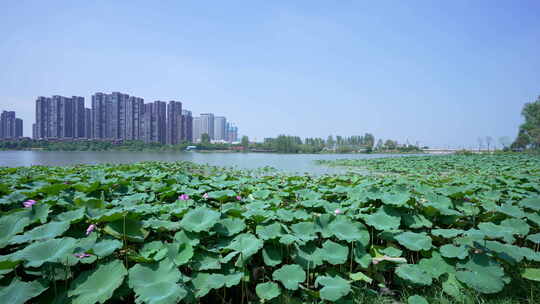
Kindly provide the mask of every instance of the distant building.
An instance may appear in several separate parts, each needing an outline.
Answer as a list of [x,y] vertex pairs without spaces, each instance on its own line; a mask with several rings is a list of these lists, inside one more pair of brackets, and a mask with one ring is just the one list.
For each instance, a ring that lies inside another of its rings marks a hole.
[[192,112],[187,110],[182,110],[182,132],[181,139],[182,141],[193,142],[193,121]]
[[92,121],[92,110],[88,108],[85,108],[84,113],[84,133],[86,138],[93,138],[93,134],[92,132],[93,128]]
[[73,125],[74,123],[73,132],[73,138],[82,138],[87,137],[85,130],[85,102],[83,97],[74,96],[72,97],[73,103]]
[[166,138],[166,143],[170,145],[175,145],[181,143],[182,129],[182,103],[178,101],[170,101],[167,105]]
[[15,121],[15,138],[19,138],[23,137],[23,120],[19,118],[16,118]]
[[227,130],[227,140],[230,142],[238,142],[238,128],[230,124]]
[[222,141],[226,140],[227,136],[226,128],[227,122],[226,118],[222,116],[216,116],[214,119],[214,137],[213,139],[217,141]]
[[192,129],[192,136],[193,142],[200,142],[202,133],[201,132],[201,118],[199,117],[195,117],[193,118]]
[[84,122],[84,98],[79,96],[67,97],[57,95],[50,97],[45,97],[41,96],[36,99],[36,117],[35,130],[32,132],[35,139],[58,138],[62,138],[85,137]]
[[150,103],[148,104],[144,104],[143,107],[144,111],[143,112],[141,124],[141,138],[145,143],[149,143],[153,141],[152,138],[152,133],[153,135],[152,128],[153,124],[152,119],[153,118],[152,114],[154,106],[154,104]]
[[201,135],[205,133],[209,135],[210,140],[214,140],[214,115],[211,113],[204,113],[200,115],[201,122],[200,133]]
[[[3,111],[0,115],[0,139],[11,139],[19,137],[22,137],[22,120],[20,120],[20,130],[17,130],[17,120],[16,115],[14,111]],[[17,131],[20,131],[20,135],[17,134]]]
[[92,138],[97,139],[102,139],[106,138],[107,121],[106,108],[106,94],[99,92],[92,95],[92,102],[91,106],[92,116]]
[[155,101],[152,114],[153,117],[152,122],[154,124],[152,128],[152,135],[153,141],[158,143],[165,144],[166,142],[166,103],[162,101]]
[[142,123],[144,111],[144,99],[138,97],[130,96],[126,104],[126,126],[125,139],[130,140],[141,140],[143,135],[142,128]]

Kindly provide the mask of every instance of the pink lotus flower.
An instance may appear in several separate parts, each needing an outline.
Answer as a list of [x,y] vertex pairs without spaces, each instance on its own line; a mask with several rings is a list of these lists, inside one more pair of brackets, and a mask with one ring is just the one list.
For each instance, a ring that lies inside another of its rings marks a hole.
[[336,209],[334,212],[335,215],[338,215],[342,213],[343,212],[339,209]]
[[89,225],[86,231],[86,235],[89,235],[96,227],[96,225],[94,224],[90,224],[92,225]]
[[236,199],[240,201],[241,199],[242,201],[242,197],[238,195],[237,197],[236,195]]
[[90,257],[91,255],[87,253],[78,253],[74,254],[74,256],[80,259],[83,258]]
[[23,202],[24,209],[25,208],[31,208],[34,204],[38,203],[34,200],[30,200]]
[[206,192],[203,196],[204,199],[208,199],[209,197],[209,196]]
[[181,200],[186,201],[184,200],[189,200],[189,195],[185,194],[181,194],[183,195],[180,195],[178,199]]

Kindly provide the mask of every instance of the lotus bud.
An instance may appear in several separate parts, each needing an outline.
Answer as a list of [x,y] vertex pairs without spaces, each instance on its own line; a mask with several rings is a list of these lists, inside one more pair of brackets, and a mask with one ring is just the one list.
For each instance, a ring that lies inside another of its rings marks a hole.
[[90,224],[92,225],[89,225],[86,231],[86,235],[89,235],[96,227],[96,225],[94,224]]
[[209,197],[208,193],[205,193],[203,196],[204,199],[208,199]]
[[239,201],[242,200],[242,197],[238,195],[237,197],[236,195],[236,199]]
[[335,215],[338,215],[342,213],[343,212],[339,209],[336,209],[334,212]]
[[36,205],[36,201],[34,200],[30,200],[23,202],[24,209],[25,208],[31,208],[35,203]]

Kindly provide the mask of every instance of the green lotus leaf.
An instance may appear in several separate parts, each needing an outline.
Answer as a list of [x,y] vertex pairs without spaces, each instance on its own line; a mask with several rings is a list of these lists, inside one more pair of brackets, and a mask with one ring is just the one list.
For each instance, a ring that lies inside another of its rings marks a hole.
[[469,252],[467,247],[463,245],[458,247],[451,244],[447,244],[440,247],[440,253],[443,257],[452,258],[464,259],[468,256]]
[[335,265],[343,264],[347,261],[348,255],[349,250],[347,246],[341,245],[330,240],[327,240],[323,245],[322,249],[320,249],[320,255],[322,259],[329,262],[330,264]]
[[462,271],[458,271],[456,275],[457,279],[471,287],[479,292],[488,294],[491,293],[496,293],[502,290],[505,284],[503,280],[504,272],[503,268],[495,261],[485,254],[475,254],[466,262],[462,262],[457,266],[466,270]]
[[420,214],[407,214],[402,217],[402,218],[404,225],[410,228],[415,229],[426,227],[427,228],[431,228],[433,224],[432,222],[427,219],[427,218]]
[[539,226],[540,228],[540,215],[536,213],[528,213],[527,215],[527,219],[536,224],[536,226]]
[[198,234],[187,231],[180,231],[176,233],[174,237],[174,241],[181,243],[188,243],[193,247],[197,246],[200,242],[199,236]]
[[432,245],[432,241],[430,237],[425,233],[404,232],[396,236],[395,239],[402,245],[408,249],[414,251],[427,250],[431,249]]
[[166,244],[168,257],[178,266],[184,265],[190,261],[194,254],[194,250],[192,246],[188,243],[174,243],[170,244]]
[[348,281],[344,279],[339,276],[318,276],[315,282],[316,285],[321,285],[324,287],[319,291],[321,299],[326,300],[333,302],[336,301],[349,294],[351,290],[351,287]]
[[306,269],[312,269],[319,266],[323,264],[323,260],[321,254],[321,249],[315,246],[314,243],[308,243],[301,246],[296,246],[296,249],[293,254],[294,259],[295,263],[300,265]]
[[21,215],[20,213],[16,213],[9,215],[4,215],[0,217],[0,248],[2,248],[9,243],[13,236],[23,231],[24,231],[25,227],[30,224],[30,219]]
[[529,280],[536,281],[540,282],[540,268],[525,268],[523,272],[522,273],[522,277]]
[[372,256],[367,252],[365,247],[360,244],[358,244],[353,248],[354,256],[354,261],[360,265],[361,267],[365,269],[369,267],[369,266],[372,262]]
[[220,217],[220,213],[212,210],[206,207],[200,207],[189,211],[182,219],[180,223],[181,227],[189,231],[198,232],[207,231],[217,223]]
[[399,207],[406,205],[406,204],[410,198],[410,194],[405,192],[401,192],[403,193],[384,193],[380,198],[385,205],[391,205]]
[[43,283],[37,281],[27,282],[20,281],[19,278],[14,278],[8,286],[0,288],[0,303],[13,304],[22,304],[26,303],[31,299],[43,293],[47,288]]
[[294,264],[292,265],[285,265],[278,269],[273,272],[272,276],[274,280],[278,280],[283,284],[286,289],[293,290],[297,290],[299,286],[299,283],[304,282],[306,278],[306,272],[298,265]]
[[535,233],[537,234],[534,234],[527,236],[527,240],[528,240],[534,243],[539,244],[540,244],[540,233]]
[[279,286],[276,283],[272,282],[267,282],[265,283],[261,283],[256,286],[256,293],[259,298],[263,300],[270,300],[280,295],[281,293]]
[[114,292],[122,283],[128,272],[120,260],[113,260],[106,264],[100,264],[96,269],[87,271],[78,276],[75,281],[71,284],[71,288],[68,292],[68,296],[73,297],[72,304],[104,303],[111,298]]
[[236,236],[227,248],[241,253],[241,259],[245,260],[247,259],[259,251],[263,246],[263,241],[257,238],[253,234],[249,233],[244,233]]
[[146,259],[151,259],[157,261],[159,261],[168,255],[168,248],[163,242],[159,241],[153,241],[145,244],[139,253],[140,255]]
[[236,218],[226,218],[228,219],[223,219],[218,222],[215,226],[215,230],[221,235],[228,237],[234,236],[235,235],[243,231],[246,227],[246,226],[243,220]]
[[230,288],[239,284],[244,275],[244,273],[242,272],[237,272],[226,275],[225,276],[225,287]]
[[0,199],[0,205],[7,205],[12,204],[21,203],[28,198],[27,194],[20,190],[16,190],[4,196]]
[[253,198],[257,199],[264,200],[268,198],[272,192],[270,190],[264,189],[262,190],[258,190],[252,193]]
[[180,302],[187,294],[187,290],[182,286],[176,283],[181,279],[182,275],[176,266],[169,260],[165,259],[158,264],[137,264],[129,269],[129,287],[134,290],[136,297],[136,303],[167,304],[172,304]]
[[28,242],[39,241],[50,239],[54,238],[61,235],[68,230],[70,226],[70,222],[52,222],[39,226],[27,232],[22,235],[15,236],[11,239],[10,244],[19,244]]
[[73,224],[82,220],[85,215],[85,208],[80,208],[78,209],[58,214],[55,218],[58,221],[62,222],[67,221]]
[[507,244],[503,244],[499,242],[495,241],[486,241],[485,246],[487,248],[493,252],[495,252],[499,258],[503,259],[508,262],[512,264],[518,263],[522,261],[524,257],[524,252],[521,247],[516,246]]
[[221,191],[216,191],[208,192],[208,197],[213,199],[220,200],[224,200],[228,198],[235,197],[236,195],[236,193],[234,191],[230,190],[219,190]]
[[[221,262],[220,257],[217,253],[205,252],[198,252],[193,258],[192,264],[192,268],[197,271],[210,270],[216,270],[221,269]],[[239,252],[236,253],[239,254]]]
[[169,231],[177,231],[181,229],[180,223],[171,221],[156,219],[157,218],[154,218],[143,221],[143,227],[146,228],[151,228],[155,230],[161,229]]
[[111,255],[113,252],[122,247],[122,242],[117,240],[107,239],[108,240],[103,240],[96,243],[92,248],[94,254],[100,257],[105,257]]
[[256,232],[259,237],[264,240],[268,240],[277,238],[283,235],[283,230],[281,224],[277,222],[274,223],[269,225],[263,226],[257,226],[256,228]]
[[519,206],[537,211],[540,211],[540,195],[533,195],[535,196],[530,196],[526,198],[525,198],[519,202]]
[[290,229],[294,232],[294,236],[305,242],[306,241],[308,241],[313,240],[317,238],[316,232],[316,228],[315,223],[311,222],[299,222],[301,223],[293,224]]
[[523,236],[527,235],[529,233],[530,227],[527,223],[527,222],[521,219],[507,219],[503,221],[502,221],[500,225],[501,226],[508,228],[508,230],[512,230],[513,232],[511,233]]
[[407,303],[410,304],[429,304],[427,300],[423,297],[418,295],[408,296]]
[[339,218],[329,223],[328,227],[329,233],[326,235],[335,235],[338,239],[349,242],[359,241],[361,244],[366,245],[369,243],[370,239],[369,233],[364,226],[359,223],[355,223],[346,218],[342,217],[337,217]]
[[445,196],[438,195],[436,194],[430,193],[426,195],[426,199],[428,202],[424,205],[429,205],[439,210],[450,209],[454,208],[453,207],[451,199]]
[[277,265],[281,263],[282,259],[283,259],[281,250],[275,246],[273,245],[268,245],[264,247],[262,252],[263,258],[265,265],[272,267]]
[[490,294],[500,292],[504,287],[504,283],[501,278],[495,278],[486,273],[473,271],[458,271],[456,275],[457,279],[465,284],[470,287],[481,293]]
[[363,273],[362,272],[358,272],[356,273],[351,273],[349,276],[351,280],[356,281],[362,281],[367,283],[370,284],[372,283],[373,279],[369,277]]
[[395,271],[395,274],[406,281],[414,284],[428,286],[432,284],[432,278],[430,274],[426,272],[420,267],[418,265],[408,264],[399,265]]
[[40,242],[36,242],[29,245],[23,249],[15,253],[14,258],[27,261],[25,265],[27,267],[39,267],[46,262],[53,262],[60,263],[66,260],[66,256],[72,254],[77,244],[77,240],[73,238],[63,238],[59,239],[52,239]]
[[506,203],[497,208],[498,213],[499,212],[505,214],[511,217],[518,218],[522,218],[526,216],[526,214],[522,209],[517,206],[515,206],[510,203]]
[[463,233],[464,232],[463,230],[455,229],[433,229],[432,231],[431,229],[431,234],[445,238],[453,238]]
[[454,273],[450,273],[443,282],[442,284],[442,288],[443,292],[457,299],[461,299],[463,298],[463,294],[462,290],[463,286],[461,284],[457,279],[455,274]]
[[490,222],[483,222],[478,225],[478,227],[482,233],[484,233],[487,237],[495,239],[502,239],[506,242],[509,243],[513,243],[515,239],[514,238],[513,234],[515,229],[507,227],[494,224]]
[[417,266],[421,269],[432,276],[433,278],[438,279],[442,275],[446,273],[452,274],[456,272],[454,266],[451,265],[442,258],[440,254],[433,250],[431,258],[425,258],[421,259]]
[[206,295],[213,289],[218,289],[223,287],[226,283],[226,277],[222,274],[198,272],[193,276],[192,283],[195,290],[195,296],[198,298],[204,297]]
[[104,227],[103,231],[108,234],[118,239],[123,240],[124,238],[130,241],[142,243],[149,233],[147,230],[143,229],[141,221],[135,219],[129,218],[121,219],[109,223]]
[[382,254],[391,257],[400,257],[402,254],[403,253],[402,250],[399,249],[394,247],[387,247],[380,251]]
[[389,208],[385,207],[380,207],[375,213],[366,216],[366,224],[375,228],[382,231],[389,230],[394,230],[399,228],[401,222],[401,218],[397,215],[393,215],[393,212]]

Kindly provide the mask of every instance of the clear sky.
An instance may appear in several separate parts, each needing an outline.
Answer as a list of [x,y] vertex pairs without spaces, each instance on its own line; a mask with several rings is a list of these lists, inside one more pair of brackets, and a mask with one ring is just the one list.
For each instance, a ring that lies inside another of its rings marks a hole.
[[34,119],[35,97],[43,95],[83,95],[89,108],[91,93],[118,91],[145,98],[146,102],[157,100],[179,100],[196,114],[207,112],[223,115],[238,124],[241,133],[257,139],[284,134],[325,137],[330,134],[355,135],[371,132],[378,138],[388,138],[441,147],[456,147],[476,145],[478,136],[515,136],[522,119],[519,113],[524,103],[534,100],[540,93],[540,1],[257,1],[40,1],[0,1],[0,109],[15,110],[24,121],[25,135],[30,136]]

